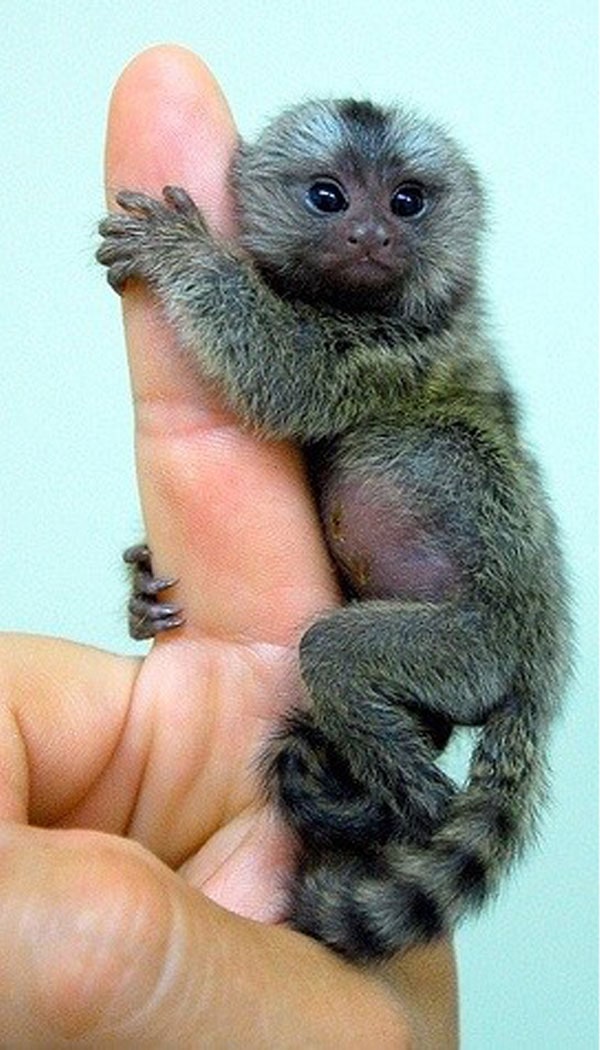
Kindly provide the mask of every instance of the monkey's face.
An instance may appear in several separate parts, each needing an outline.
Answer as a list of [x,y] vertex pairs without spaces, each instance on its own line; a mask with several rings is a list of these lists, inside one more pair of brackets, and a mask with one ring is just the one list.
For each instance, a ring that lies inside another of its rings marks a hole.
[[437,127],[400,111],[350,101],[306,103],[286,113],[267,128],[254,147],[242,147],[232,173],[241,208],[242,241],[267,277],[289,294],[359,309],[399,307],[404,315],[422,321],[472,286],[481,226],[481,192],[477,177],[453,141]]
[[349,294],[363,292],[374,294],[387,293],[399,287],[409,265],[410,237],[403,227],[412,220],[416,220],[426,207],[426,199],[422,187],[416,182],[401,183],[391,191],[373,171],[353,172],[338,168],[315,176],[308,186],[302,184],[296,206],[305,208],[303,219],[305,226],[304,247],[312,267],[318,274],[323,286]]

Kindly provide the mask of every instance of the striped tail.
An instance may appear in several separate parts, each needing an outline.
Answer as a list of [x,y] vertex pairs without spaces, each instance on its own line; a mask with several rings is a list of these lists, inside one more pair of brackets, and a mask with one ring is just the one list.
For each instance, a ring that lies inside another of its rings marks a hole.
[[356,959],[381,958],[448,933],[466,914],[479,909],[496,892],[501,878],[534,834],[537,812],[546,794],[544,761],[547,714],[541,719],[539,706],[508,701],[485,723],[473,752],[467,784],[453,799],[448,816],[425,847],[406,846],[392,841],[362,859],[332,852],[307,859],[294,888],[292,922],[294,927],[323,941],[335,950]]

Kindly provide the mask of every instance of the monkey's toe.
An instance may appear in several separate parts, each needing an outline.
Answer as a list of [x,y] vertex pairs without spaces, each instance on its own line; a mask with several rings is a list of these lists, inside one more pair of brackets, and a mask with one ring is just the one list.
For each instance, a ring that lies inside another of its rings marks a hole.
[[132,565],[138,568],[151,571],[151,553],[149,547],[144,543],[139,543],[126,548],[122,555],[123,561],[127,564]]
[[123,560],[132,567],[132,591],[128,604],[128,625],[130,636],[137,640],[151,639],[161,633],[182,626],[185,621],[182,607],[174,603],[158,601],[159,593],[178,583],[175,577],[158,577],[153,575],[151,553],[146,544],[137,544],[127,549],[123,555]]
[[185,622],[182,608],[176,604],[168,603],[160,603],[148,598],[132,595],[128,603],[128,625],[130,636],[136,640],[151,639],[161,633],[182,626]]

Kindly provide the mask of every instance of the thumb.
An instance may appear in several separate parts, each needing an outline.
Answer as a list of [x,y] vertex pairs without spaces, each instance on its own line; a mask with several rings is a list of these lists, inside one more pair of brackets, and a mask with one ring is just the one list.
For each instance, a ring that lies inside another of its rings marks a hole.
[[[283,928],[264,926],[236,916],[215,905],[135,843],[98,833],[9,827],[0,831],[0,985],[7,993],[0,998],[0,1045],[218,1046],[253,1048],[298,1046],[299,1024],[305,1046],[338,1048],[340,1033],[346,1031],[345,1047],[404,1046],[405,1029],[389,993],[366,974],[349,967],[311,940]],[[348,1017],[353,1017],[353,1030],[347,1030]]]

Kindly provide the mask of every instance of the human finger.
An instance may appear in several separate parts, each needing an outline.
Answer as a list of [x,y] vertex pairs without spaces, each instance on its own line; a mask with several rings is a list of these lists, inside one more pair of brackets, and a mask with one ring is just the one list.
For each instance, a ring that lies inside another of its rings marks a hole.
[[[126,289],[124,307],[136,412],[138,471],[146,525],[157,573],[181,578],[173,597],[184,606],[187,618],[186,638],[204,632],[214,636],[288,643],[314,614],[334,601],[335,588],[298,453],[285,443],[261,441],[238,425],[180,351],[148,292],[136,286]],[[106,167],[109,196],[119,187],[141,188],[157,195],[165,183],[185,185],[218,232],[230,236],[234,227],[226,187],[226,171],[237,138],[231,117],[216,81],[200,60],[181,48],[159,47],[142,54],[127,67],[115,88],[109,114]]]
[[85,804],[93,806],[86,820],[117,831],[125,828],[135,801],[146,753],[145,742],[140,736],[125,756],[119,746],[125,732],[140,661],[66,641],[25,635],[2,634],[0,640],[0,821],[54,825],[75,817]]
[[227,912],[195,890],[135,843],[96,833],[6,827],[0,830],[0,983],[5,993],[0,999],[0,1042],[4,1045],[242,1046],[248,1050],[274,1044],[282,1050],[299,1045],[325,1048],[401,1047],[410,1045],[407,1019],[383,983],[345,964],[316,943],[282,928],[263,926]]

